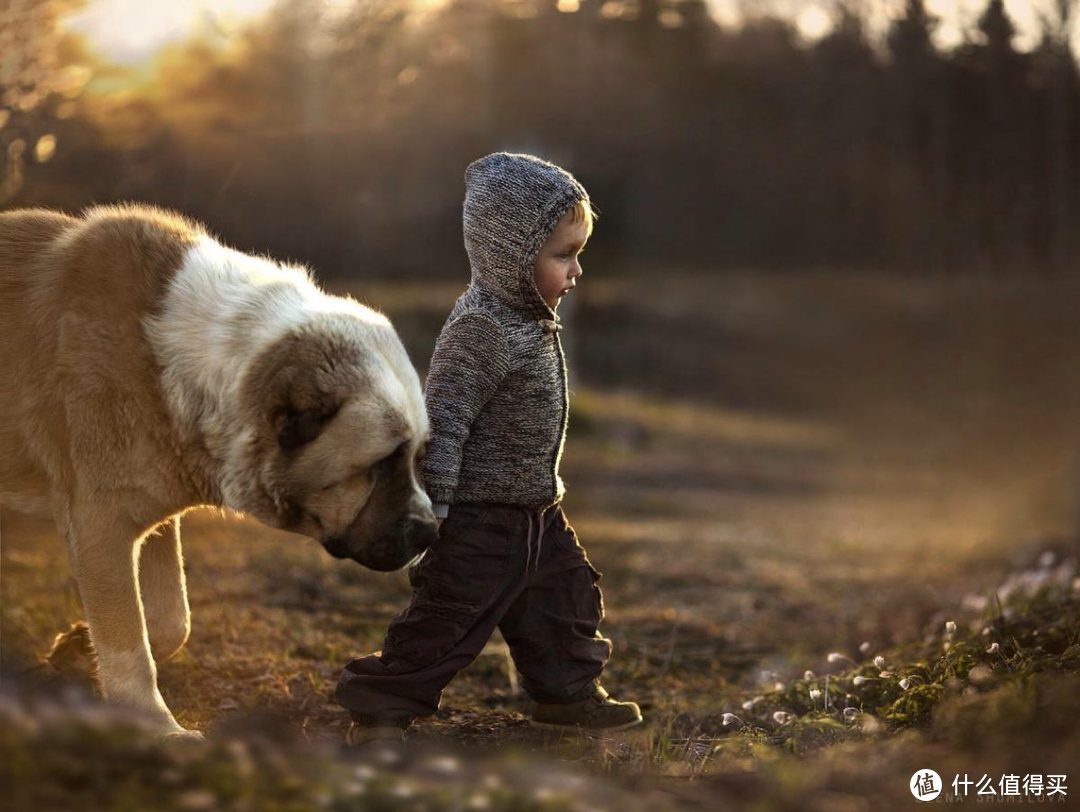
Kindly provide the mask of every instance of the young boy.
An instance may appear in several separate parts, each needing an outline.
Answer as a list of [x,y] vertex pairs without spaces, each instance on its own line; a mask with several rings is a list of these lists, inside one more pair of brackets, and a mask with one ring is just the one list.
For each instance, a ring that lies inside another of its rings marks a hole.
[[642,722],[638,704],[611,700],[598,682],[612,645],[596,631],[605,613],[595,571],[559,506],[565,490],[558,472],[567,423],[568,397],[557,305],[576,285],[582,273],[578,257],[590,235],[593,215],[586,190],[567,172],[534,156],[496,152],[467,167],[464,231],[472,282],[453,307],[437,341],[424,391],[433,435],[422,467],[426,486],[441,522],[438,540],[408,575],[415,592],[408,607],[390,623],[381,652],[350,661],[341,676],[335,698],[352,714],[351,743],[400,738],[413,719],[436,712],[444,686],[479,654],[496,627],[502,631],[528,694],[537,702],[532,724],[561,728],[620,730]]

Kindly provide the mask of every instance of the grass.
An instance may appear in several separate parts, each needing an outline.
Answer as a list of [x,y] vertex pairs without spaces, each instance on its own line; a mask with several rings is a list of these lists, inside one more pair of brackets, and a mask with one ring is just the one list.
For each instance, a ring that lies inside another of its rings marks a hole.
[[[911,773],[1067,773],[1078,747],[1080,620],[1071,480],[1063,473],[1080,441],[1072,423],[1078,329],[1065,313],[1076,294],[956,284],[838,279],[679,276],[655,291],[650,280],[592,281],[566,316],[575,405],[563,472],[570,485],[566,511],[599,570],[608,613],[603,630],[616,647],[604,681],[614,694],[640,700],[650,725],[614,736],[552,738],[528,727],[528,699],[514,690],[504,651],[494,645],[449,686],[440,712],[410,731],[414,759],[399,771],[384,771],[340,750],[347,718],[329,697],[345,661],[379,647],[388,621],[409,599],[405,574],[381,575],[330,559],[312,542],[205,511],[184,517],[184,543],[195,630],[185,651],[159,669],[162,693],[182,724],[209,732],[207,742],[157,742],[133,720],[86,697],[87,686],[34,667],[52,636],[81,615],[60,542],[48,524],[6,512],[1,517],[0,630],[5,667],[0,703],[0,790],[6,809],[667,809],[854,810],[908,806]],[[419,359],[455,291],[414,287],[376,292]],[[664,365],[642,366],[645,342],[664,345]],[[1025,345],[1030,369],[1014,357]]]
[[[719,685],[705,713],[654,709],[649,729],[612,736],[552,737],[533,732],[517,713],[484,709],[484,702],[456,703],[412,732],[413,759],[400,769],[387,772],[340,752],[326,737],[311,736],[287,717],[247,713],[215,728],[208,742],[161,742],[148,735],[136,720],[76,694],[36,689],[0,704],[0,780],[11,809],[91,808],[112,809],[464,809],[717,808],[709,804],[748,797],[761,809],[803,809],[808,797],[830,804],[899,806],[907,777],[923,764],[946,776],[949,770],[1006,773],[1021,770],[1066,774],[1080,736],[1072,723],[1080,707],[1080,591],[1072,577],[1053,579],[1036,591],[1013,594],[994,617],[963,616],[919,641],[851,662],[825,652],[820,659],[832,667],[844,661],[849,666],[826,675],[807,673],[741,702],[738,687]],[[278,683],[271,696],[294,712],[305,712],[305,702],[288,702],[289,687],[307,695],[319,692],[321,680]],[[490,685],[500,681],[499,664],[470,668],[471,679]],[[672,655],[680,669],[695,670],[681,655]],[[1076,571],[1073,560],[1063,562],[1058,572]],[[220,684],[236,677],[210,677]],[[284,672],[285,662],[268,666]]]

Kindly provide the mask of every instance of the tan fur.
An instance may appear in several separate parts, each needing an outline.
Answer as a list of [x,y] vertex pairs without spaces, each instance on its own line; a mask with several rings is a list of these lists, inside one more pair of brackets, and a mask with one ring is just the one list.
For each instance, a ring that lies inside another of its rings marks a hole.
[[[0,505],[52,516],[65,540],[97,655],[100,685],[107,698],[146,709],[166,733],[182,732],[158,693],[154,663],[177,652],[189,634],[190,621],[181,554],[179,513],[206,503],[249,513],[269,524],[315,536],[333,553],[384,570],[403,565],[434,537],[434,519],[414,473],[415,457],[427,434],[418,380],[389,321],[353,302],[324,295],[300,272],[223,249],[199,227],[176,215],[142,206],[92,208],[81,219],[41,210],[0,213],[0,372],[6,391],[0,407]],[[192,279],[196,294],[228,276],[235,309],[227,324],[215,322],[216,294],[192,295],[178,283]],[[207,388],[216,358],[225,360],[220,376],[232,388]],[[235,336],[236,345],[217,347],[220,336]],[[247,340],[261,330],[274,340]]]

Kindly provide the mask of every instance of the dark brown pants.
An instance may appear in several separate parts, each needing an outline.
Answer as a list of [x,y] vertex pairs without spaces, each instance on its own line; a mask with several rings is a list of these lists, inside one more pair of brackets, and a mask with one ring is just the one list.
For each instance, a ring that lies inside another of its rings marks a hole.
[[475,659],[497,626],[502,632],[529,696],[541,702],[569,702],[589,696],[611,653],[611,643],[596,631],[604,615],[602,593],[597,585],[600,575],[588,560],[559,505],[540,512],[505,505],[453,504],[435,543],[408,575],[415,592],[408,607],[391,622],[381,651],[351,661],[343,671],[334,697],[360,722],[405,722],[437,711],[442,691],[455,674]]

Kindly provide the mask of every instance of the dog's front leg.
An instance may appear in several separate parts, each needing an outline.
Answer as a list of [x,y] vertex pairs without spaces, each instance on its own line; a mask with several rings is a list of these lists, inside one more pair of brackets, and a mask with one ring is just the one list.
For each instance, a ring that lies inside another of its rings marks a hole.
[[140,528],[119,518],[102,508],[112,500],[97,500],[92,508],[74,511],[65,530],[73,572],[87,618],[91,639],[96,653],[98,681],[104,697],[111,702],[135,708],[149,716],[153,724],[164,734],[182,734],[188,732],[176,722],[158,690],[156,670],[151,654],[139,593],[135,554]]

